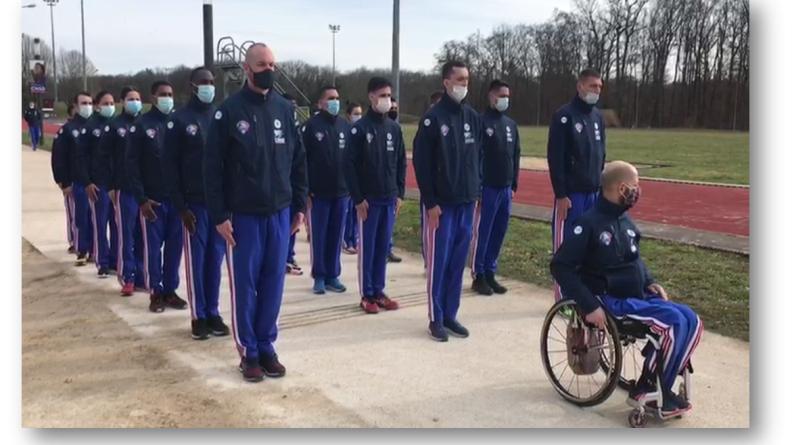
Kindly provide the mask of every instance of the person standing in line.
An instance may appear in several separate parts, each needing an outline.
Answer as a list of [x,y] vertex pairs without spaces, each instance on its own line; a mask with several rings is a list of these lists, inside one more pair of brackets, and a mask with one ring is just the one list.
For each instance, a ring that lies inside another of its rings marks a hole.
[[76,95],[75,100],[78,107],[78,115],[71,121],[67,122],[59,131],[59,143],[62,144],[58,151],[68,158],[68,188],[73,198],[73,209],[77,257],[75,265],[79,267],[86,265],[93,249],[93,233],[90,212],[89,199],[85,188],[79,181],[80,160],[78,148],[82,138],[86,137],[88,121],[94,113],[93,99],[89,93],[81,92]]
[[482,123],[479,114],[463,102],[468,93],[469,71],[465,64],[458,61],[448,61],[442,67],[442,76],[445,93],[440,102],[428,111],[419,125],[413,151],[413,164],[425,214],[424,242],[427,261],[427,288],[429,312],[429,335],[434,341],[447,342],[449,333],[461,338],[469,337],[469,332],[457,319],[461,296],[464,272],[472,235],[475,207],[481,196]]
[[[348,202],[348,206],[344,234],[344,243],[343,252],[350,255],[357,255],[358,233],[357,214],[353,200],[350,195]],[[362,116],[362,106],[357,102],[352,101],[347,103],[346,110],[346,116],[351,128]]]
[[511,211],[511,202],[517,190],[520,170],[520,144],[519,131],[515,122],[504,114],[509,106],[510,90],[509,85],[502,81],[496,79],[489,84],[488,107],[481,116],[485,131],[483,138],[483,159],[482,196],[475,215],[471,257],[472,289],[482,295],[503,294],[507,292],[507,288],[501,285],[495,278],[498,257],[508,228]]
[[343,172],[343,161],[350,130],[349,122],[338,116],[340,109],[339,91],[333,86],[323,86],[319,93],[318,104],[321,110],[318,114],[312,116],[301,128],[301,137],[306,152],[309,189],[307,226],[310,230],[311,274],[314,281],[314,294],[324,294],[326,290],[334,292],[346,292],[346,287],[338,280],[341,273],[341,253],[349,195]]
[[358,276],[361,299],[360,305],[364,312],[371,314],[384,310],[396,310],[400,305],[384,293],[388,256],[388,245],[392,235],[395,216],[399,213],[405,193],[406,157],[401,127],[387,115],[391,107],[391,83],[383,77],[372,77],[368,83],[369,111],[350,129],[351,141],[344,160],[344,173],[349,191],[356,206],[359,227]]
[[179,297],[176,292],[180,280],[179,273],[183,245],[182,234],[182,222],[169,198],[165,180],[172,172],[164,171],[161,160],[166,129],[171,117],[173,106],[173,87],[166,81],[155,81],[151,87],[152,106],[149,111],[141,115],[130,128],[125,159],[125,163],[133,196],[140,209],[140,216],[144,249],[144,279],[150,294],[149,311],[156,313],[162,313],[166,307],[182,310],[187,309],[187,302]]
[[[75,104],[71,103],[68,108],[69,119],[59,130],[54,136],[51,151],[51,167],[54,180],[61,190],[64,197],[64,203],[66,214],[67,240],[69,245],[68,253],[73,254],[77,254],[76,238],[77,240],[76,227],[76,223],[74,217],[74,210],[75,206],[71,176],[70,161],[70,155],[69,150],[74,149],[76,143],[63,138],[70,137],[75,137],[79,136],[80,125],[85,125],[77,117]],[[73,136],[73,130],[77,130],[76,136]],[[59,141],[57,136],[62,136]]]
[[[552,220],[553,252],[557,251],[564,239],[569,237],[575,221],[578,217],[594,206],[601,186],[601,177],[605,164],[606,155],[605,144],[605,123],[602,113],[596,106],[603,86],[600,74],[594,69],[585,69],[579,74],[577,82],[577,91],[573,99],[554,113],[550,124],[547,151],[547,161],[555,200]],[[560,286],[554,282],[554,294],[557,302],[563,298]]]
[[299,137],[291,104],[273,90],[275,83],[275,56],[271,49],[262,43],[255,43],[248,48],[243,67],[247,79],[240,91],[230,96],[218,106],[211,124],[204,153],[204,186],[210,221],[227,242],[226,255],[231,293],[232,333],[240,358],[239,370],[246,381],[255,382],[263,380],[265,375],[274,378],[282,377],[287,373],[275,350],[285,278],[282,267],[286,259],[290,236],[304,223],[308,184],[305,152]]
[[203,160],[207,133],[215,110],[212,104],[215,94],[214,73],[206,67],[198,67],[191,72],[189,82],[191,95],[187,104],[174,112],[166,127],[162,158],[162,165],[169,197],[175,212],[179,214],[182,224],[186,284],[188,301],[191,311],[191,337],[196,340],[207,340],[210,335],[225,336],[230,332],[220,316],[219,303],[222,263],[226,249],[225,241],[209,221],[204,189]]

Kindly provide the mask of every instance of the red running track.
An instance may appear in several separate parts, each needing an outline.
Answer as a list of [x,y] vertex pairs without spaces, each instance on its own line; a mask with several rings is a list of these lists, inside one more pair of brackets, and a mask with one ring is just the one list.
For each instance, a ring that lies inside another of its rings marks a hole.
[[[746,188],[737,188],[674,183],[644,179],[641,183],[642,195],[638,205],[630,212],[634,219],[647,222],[740,236],[749,236],[750,205],[749,200],[750,190]],[[517,203],[548,208],[553,207],[553,194],[548,174],[544,172],[523,170],[520,175],[520,187],[515,199]],[[407,171],[407,188],[418,189],[411,162]],[[46,134],[55,134],[60,125],[45,124],[44,129]],[[27,126],[23,121],[23,130],[27,130]]]

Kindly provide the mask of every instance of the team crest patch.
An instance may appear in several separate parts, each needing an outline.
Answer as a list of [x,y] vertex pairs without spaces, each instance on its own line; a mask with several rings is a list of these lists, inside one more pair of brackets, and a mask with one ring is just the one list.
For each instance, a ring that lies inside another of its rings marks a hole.
[[167,123],[167,127],[168,129],[172,129],[174,126],[174,125],[173,121],[171,121]]
[[429,127],[431,124],[431,120],[427,118],[427,119],[423,120],[425,121],[423,122],[426,127]]
[[562,116],[560,120],[560,121],[562,124],[566,124],[568,120],[566,116]]
[[443,136],[445,136],[447,135],[449,131],[449,127],[446,125],[442,125],[441,128],[441,132]]
[[81,134],[85,134],[86,132],[86,128],[82,128],[80,132]]
[[637,252],[637,248],[634,244],[632,245],[631,246],[631,251],[632,253],[636,253]]
[[366,136],[367,141],[370,143],[371,143],[373,139],[373,135],[371,133],[367,133]]
[[134,126],[131,126],[129,131],[132,133],[134,133],[136,130],[136,126],[132,125]]
[[324,134],[320,132],[317,132],[315,135],[316,139],[321,142],[324,137]]
[[599,129],[598,123],[595,122],[594,125],[595,130],[598,129]]
[[511,133],[511,128],[507,126],[506,128],[506,132],[509,133]]
[[494,132],[493,128],[487,128],[486,130],[486,134],[491,137],[492,135],[493,137]]
[[345,138],[344,133],[339,133],[339,137],[340,139],[344,139]]
[[388,141],[390,141],[394,138],[392,138],[392,134],[391,133],[387,133],[387,137],[386,135]]
[[577,226],[573,229],[573,233],[576,235],[580,235],[582,233],[583,229],[581,226]]
[[634,237],[636,236],[635,232],[631,229],[629,229],[628,228],[627,233],[630,237]]
[[576,131],[581,134],[583,126],[581,123],[576,123],[575,126]]
[[62,134],[63,132],[63,128],[61,128],[60,130],[59,128],[58,134]]
[[189,135],[194,136],[197,134],[198,128],[196,125],[191,125],[193,124],[186,126],[186,131]]
[[76,138],[77,137],[79,136],[79,131],[75,129],[75,130],[72,131],[72,136]]
[[600,234],[599,239],[602,244],[606,246],[609,246],[611,242],[612,238],[612,236],[609,232],[605,231]]
[[354,126],[351,130],[351,134],[357,134],[357,128],[354,128]]
[[148,137],[153,139],[156,135],[156,130],[154,129],[148,129],[146,132],[146,133]]
[[236,125],[237,130],[242,134],[246,134],[250,127],[249,123],[243,120],[239,121]]
[[101,134],[101,130],[99,129],[94,129],[92,132],[93,136],[95,137],[99,137]]
[[470,125],[467,123],[465,123],[464,126],[464,131],[470,131]]
[[221,119],[223,115],[222,111],[218,110],[215,114],[214,116],[216,120],[220,120]]
[[120,137],[124,137],[126,133],[126,129],[122,128],[118,128],[117,131],[117,135]]
[[104,127],[104,131],[107,132],[111,129],[110,128],[108,124],[107,126]]
[[273,124],[276,129],[280,129],[281,128],[281,124],[280,120],[276,119],[275,119],[273,123]]

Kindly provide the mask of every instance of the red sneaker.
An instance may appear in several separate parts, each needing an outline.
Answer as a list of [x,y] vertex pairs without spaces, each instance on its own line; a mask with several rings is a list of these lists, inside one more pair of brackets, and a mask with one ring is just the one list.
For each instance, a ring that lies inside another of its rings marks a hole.
[[133,282],[129,282],[124,284],[121,290],[121,296],[127,297],[133,295],[135,290],[135,287]]
[[377,304],[374,299],[369,297],[364,297],[366,298],[361,299],[360,306],[366,313],[371,314],[375,314],[379,312],[379,308]]
[[397,301],[392,300],[384,294],[380,294],[382,295],[377,296],[374,300],[377,306],[386,310],[396,310],[400,307]]

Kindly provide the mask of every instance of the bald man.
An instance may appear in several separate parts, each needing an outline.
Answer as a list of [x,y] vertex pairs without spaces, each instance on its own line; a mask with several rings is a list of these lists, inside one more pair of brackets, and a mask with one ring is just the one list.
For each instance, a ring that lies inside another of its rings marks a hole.
[[[676,378],[686,368],[701,337],[703,325],[696,313],[686,306],[669,301],[666,291],[654,279],[647,269],[640,255],[639,248],[641,234],[626,212],[636,204],[640,195],[639,176],[634,166],[620,161],[615,161],[604,168],[602,179],[602,190],[593,207],[576,220],[571,236],[564,240],[551,262],[551,273],[560,286],[564,296],[576,302],[587,322],[605,330],[606,313],[618,319],[631,319],[650,325],[661,337],[660,342],[663,346],[662,384],[663,398],[660,410],[663,417],[676,415],[691,408],[689,401],[671,392]],[[654,389],[658,383],[658,353],[649,343],[642,375],[629,396],[635,401]]]
[[267,377],[283,377],[286,372],[274,349],[278,331],[277,323],[283,294],[285,276],[283,272],[286,261],[290,235],[303,223],[307,194],[306,155],[299,138],[292,104],[274,91],[275,79],[275,55],[265,44],[257,43],[248,48],[243,68],[246,75],[245,85],[219,105],[210,124],[204,159],[206,201],[211,222],[226,241],[232,311],[232,334],[241,358],[239,369],[246,381],[257,382]]

